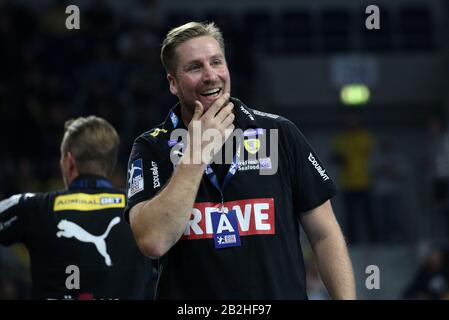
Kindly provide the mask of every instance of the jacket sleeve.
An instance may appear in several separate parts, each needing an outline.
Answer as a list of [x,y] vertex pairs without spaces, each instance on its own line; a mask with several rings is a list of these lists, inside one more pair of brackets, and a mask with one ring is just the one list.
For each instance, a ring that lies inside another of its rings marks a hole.
[[4,200],[0,201],[0,244],[8,246],[14,243],[23,242],[26,236],[26,229],[29,228],[30,220],[33,210],[31,210],[33,201],[36,195],[29,193],[18,194]]
[[169,159],[169,155],[163,155],[161,148],[157,141],[151,140],[137,139],[133,146],[128,164],[127,183],[126,195],[127,197],[127,205],[124,212],[125,220],[129,222],[129,212],[133,206],[143,201],[149,200],[155,196],[164,186],[168,181],[173,170],[173,166]]
[[293,194],[296,211],[300,213],[316,208],[323,203],[337,194],[338,190],[336,185],[318,155],[299,129],[296,125],[289,121],[285,121],[283,128],[284,139],[290,142],[289,153],[290,163],[294,166],[292,167],[293,189]]

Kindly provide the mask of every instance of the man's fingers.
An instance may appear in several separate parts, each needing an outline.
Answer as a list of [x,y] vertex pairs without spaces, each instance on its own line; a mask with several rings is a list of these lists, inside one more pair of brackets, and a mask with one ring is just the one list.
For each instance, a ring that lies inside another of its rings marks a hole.
[[225,136],[224,139],[225,137],[224,141],[227,141],[229,137],[230,137],[233,132],[235,128],[234,124],[231,123],[225,130],[224,132]]
[[199,120],[203,113],[204,109],[204,108],[200,101],[196,100],[198,101],[195,101],[195,108],[192,120]]
[[220,98],[216,100],[206,112],[205,115],[209,116],[211,118],[215,117],[215,116],[222,107],[227,104],[228,100],[229,100],[230,94],[227,92],[220,97]]
[[224,119],[226,119],[229,114],[232,114],[232,111],[234,107],[234,104],[231,102],[229,103],[219,111],[215,118],[220,123],[224,121]]
[[233,122],[235,118],[235,116],[232,112],[231,114],[228,114],[226,118],[223,120],[221,124],[224,128],[228,128],[228,126],[230,126]]

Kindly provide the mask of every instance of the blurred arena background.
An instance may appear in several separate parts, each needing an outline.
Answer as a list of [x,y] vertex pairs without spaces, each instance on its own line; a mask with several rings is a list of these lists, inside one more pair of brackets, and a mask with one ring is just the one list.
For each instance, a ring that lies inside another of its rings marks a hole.
[[[59,172],[59,147],[65,120],[77,116],[94,114],[106,118],[117,128],[121,137],[121,149],[114,181],[117,186],[125,187],[127,160],[134,137],[159,123],[176,100],[170,93],[159,58],[161,40],[170,28],[191,20],[215,21],[224,33],[228,61],[231,72],[233,94],[257,109],[282,115],[294,121],[308,138],[341,188],[341,194],[332,201],[337,217],[347,237],[356,275],[358,296],[362,299],[449,298],[449,262],[447,252],[449,230],[449,134],[445,128],[449,119],[448,67],[449,61],[449,2],[445,0],[318,0],[312,1],[272,0],[211,0],[207,1],[107,0],[62,1],[0,0],[0,200],[16,193],[46,191],[63,187]],[[25,299],[29,297],[28,257],[21,245],[8,248],[0,247],[0,299]],[[309,297],[313,299],[327,299],[316,272],[308,247],[304,246],[308,264]],[[65,9],[70,4],[79,5],[81,20],[80,30],[67,30]],[[365,25],[367,5],[377,5],[380,10],[380,30],[368,30]],[[368,265],[379,266],[381,288],[369,290],[365,285]]]

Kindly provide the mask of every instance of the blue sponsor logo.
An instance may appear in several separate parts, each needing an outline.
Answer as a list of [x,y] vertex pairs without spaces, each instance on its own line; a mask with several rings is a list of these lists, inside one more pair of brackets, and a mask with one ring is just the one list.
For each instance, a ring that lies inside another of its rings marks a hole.
[[208,175],[213,173],[213,171],[211,167],[209,166],[211,165],[208,165],[205,170],[205,173]]
[[178,123],[179,119],[174,112],[171,112],[170,114],[170,118],[172,122],[174,128],[176,128]]
[[260,169],[272,169],[272,165],[271,160],[270,158],[261,158],[260,160],[259,158]]
[[170,139],[168,142],[168,146],[171,147],[172,147],[178,143],[178,141],[174,139]]
[[133,161],[129,170],[128,189],[128,196],[129,198],[136,194],[136,193],[140,192],[144,190],[144,181],[143,172],[142,159],[140,158]]
[[258,135],[262,135],[264,134],[264,130],[261,128],[254,128],[256,129],[251,128],[244,131],[243,134],[245,137],[249,137]]

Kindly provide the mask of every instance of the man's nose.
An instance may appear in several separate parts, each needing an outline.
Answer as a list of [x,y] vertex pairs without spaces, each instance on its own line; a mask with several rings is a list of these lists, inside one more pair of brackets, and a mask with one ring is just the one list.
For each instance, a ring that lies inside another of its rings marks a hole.
[[204,68],[203,79],[203,80],[205,83],[212,82],[216,82],[218,78],[217,72],[216,71],[212,66],[208,65]]

